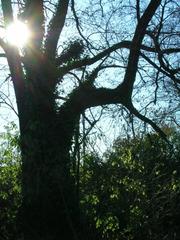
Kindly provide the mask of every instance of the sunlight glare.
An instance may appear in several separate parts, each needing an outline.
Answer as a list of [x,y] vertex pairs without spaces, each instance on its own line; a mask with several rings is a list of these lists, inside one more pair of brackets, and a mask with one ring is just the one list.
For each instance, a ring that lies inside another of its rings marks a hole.
[[6,32],[6,38],[8,42],[12,45],[19,47],[17,48],[22,48],[28,41],[30,37],[30,32],[26,24],[18,20],[15,20],[14,23],[10,24],[7,29]]

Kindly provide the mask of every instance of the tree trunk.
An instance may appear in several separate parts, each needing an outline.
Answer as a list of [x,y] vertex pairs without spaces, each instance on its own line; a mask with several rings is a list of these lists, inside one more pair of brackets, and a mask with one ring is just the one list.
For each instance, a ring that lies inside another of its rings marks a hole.
[[69,152],[71,145],[71,141],[76,121],[76,116],[65,107],[64,106],[58,114],[55,110],[55,102],[35,96],[39,93],[34,93],[32,98],[26,95],[24,101],[24,109],[22,109],[23,115],[20,115],[21,145],[22,151],[22,181],[23,203],[23,224],[24,240],[54,240],[81,239],[80,234],[80,224],[79,219],[78,204],[76,199],[74,182],[70,174],[70,159]]

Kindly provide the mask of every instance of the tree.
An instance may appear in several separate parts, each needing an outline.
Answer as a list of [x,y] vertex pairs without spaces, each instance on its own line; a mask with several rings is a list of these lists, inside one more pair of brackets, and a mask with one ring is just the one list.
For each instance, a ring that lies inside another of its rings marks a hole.
[[0,239],[4,239],[8,240],[13,239],[18,239],[18,235],[19,235],[18,231],[19,227],[17,226],[18,220],[18,210],[21,204],[21,196],[20,191],[21,193],[20,174],[20,153],[18,145],[18,141],[19,139],[16,124],[12,123],[7,126],[4,133],[0,134]]
[[[3,50],[2,57],[6,57],[9,67],[12,82],[14,87],[19,117],[22,160],[22,212],[23,232],[25,240],[36,239],[62,239],[82,239],[86,238],[81,228],[81,221],[73,176],[71,176],[71,168],[70,149],[73,144],[72,139],[81,115],[87,108],[112,104],[120,104],[137,117],[150,125],[166,140],[166,137],[162,130],[151,120],[139,112],[134,106],[134,98],[133,91],[139,82],[146,82],[145,76],[149,75],[149,79],[156,85],[154,103],[160,100],[157,96],[159,88],[168,85],[170,90],[177,95],[179,81],[177,76],[178,72],[177,61],[177,54],[180,50],[177,46],[177,29],[173,22],[177,17],[178,4],[174,1],[161,0],[139,1],[129,6],[134,14],[133,26],[128,28],[128,36],[117,37],[119,29],[113,36],[114,29],[108,34],[111,18],[104,17],[107,22],[100,24],[100,15],[103,16],[110,5],[111,16],[119,16],[126,7],[127,1],[114,1],[103,7],[102,1],[94,1],[92,11],[88,18],[94,20],[98,11],[100,14],[93,25],[95,31],[99,21],[99,36],[93,40],[93,32],[88,32],[88,25],[83,26],[79,20],[74,0],[54,1],[33,0],[19,1],[1,0],[4,27],[7,28],[14,19],[13,14],[18,10],[18,18],[28,24],[31,34],[29,41],[21,50],[0,38],[0,44]],[[98,86],[96,81],[100,73],[104,73],[108,68],[123,69],[118,76],[118,84],[110,88]],[[61,47],[63,34],[67,29],[66,24],[73,24],[68,26],[73,36],[72,30],[76,27],[78,39],[73,37],[65,47]],[[104,45],[99,46],[96,42],[101,40],[102,35],[104,40]],[[82,11],[85,21],[89,12]],[[71,12],[68,16],[68,6],[71,6]],[[125,20],[132,16],[129,11]],[[83,8],[83,4],[77,1],[76,3]],[[101,30],[102,25],[108,27]],[[149,65],[149,73],[145,61]],[[112,36],[113,41],[108,37]],[[114,42],[114,38],[119,40]]]
[[146,134],[142,137],[138,137],[129,139],[120,137],[114,143],[113,147],[102,157],[96,156],[92,153],[84,158],[84,163],[81,167],[81,203],[82,207],[93,223],[95,222],[96,226],[100,233],[102,239],[149,239],[153,240],[160,239],[179,239],[180,234],[178,221],[180,213],[179,208],[180,192],[179,183],[180,185],[179,160],[179,133],[174,131],[174,129],[168,128],[169,136],[174,144],[174,150],[170,151],[169,146],[156,134]]

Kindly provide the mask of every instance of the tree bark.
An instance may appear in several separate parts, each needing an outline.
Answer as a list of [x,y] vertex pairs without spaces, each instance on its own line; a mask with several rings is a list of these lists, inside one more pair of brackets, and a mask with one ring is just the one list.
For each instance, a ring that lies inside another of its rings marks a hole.
[[61,108],[61,112],[57,113],[55,109],[55,104],[52,100],[46,99],[46,101],[38,95],[40,93],[34,92],[33,97],[25,94],[24,101],[24,109],[22,110],[23,114],[20,118],[22,159],[22,178],[23,206],[23,224],[24,240],[34,240],[81,239],[79,232],[78,234],[80,224],[79,220],[78,205],[75,193],[75,188],[73,180],[70,174],[70,165],[71,163],[69,153],[71,145],[71,141],[76,121],[76,115],[65,106]]

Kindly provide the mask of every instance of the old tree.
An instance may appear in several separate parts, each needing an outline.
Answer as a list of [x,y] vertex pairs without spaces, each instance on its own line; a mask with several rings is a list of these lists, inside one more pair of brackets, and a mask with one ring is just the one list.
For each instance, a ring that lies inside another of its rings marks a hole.
[[[180,50],[178,46],[178,2],[173,0],[121,1],[103,1],[99,0],[87,1],[61,0],[57,1],[29,0],[20,1],[1,0],[1,8],[2,14],[1,27],[7,29],[16,16],[29,27],[31,34],[29,40],[21,49],[9,43],[5,37],[1,37],[0,41],[1,51],[1,57],[6,58],[16,97],[20,128],[22,160],[22,190],[23,196],[22,211],[23,235],[25,240],[68,239],[86,239],[86,227],[82,225],[75,188],[75,182],[71,174],[72,166],[70,155],[70,150],[73,144],[74,132],[82,114],[89,108],[113,104],[121,105],[133,115],[148,124],[165,139],[167,138],[159,126],[146,115],[150,105],[152,110],[159,102],[165,106],[177,108],[177,97],[179,93],[178,66],[178,54]],[[145,95],[146,101],[141,97]],[[140,104],[141,99],[144,106]]]

